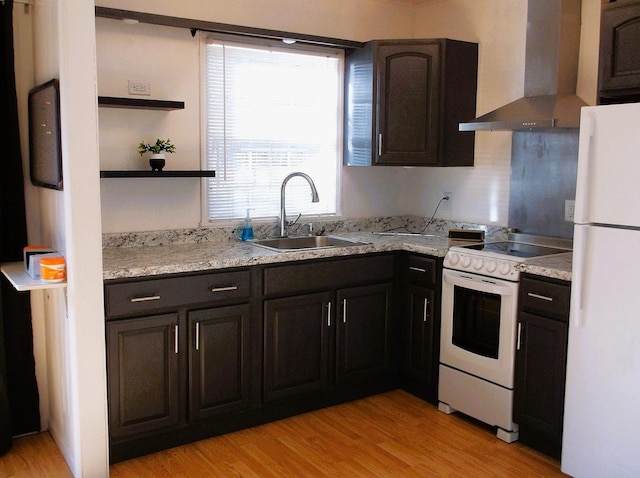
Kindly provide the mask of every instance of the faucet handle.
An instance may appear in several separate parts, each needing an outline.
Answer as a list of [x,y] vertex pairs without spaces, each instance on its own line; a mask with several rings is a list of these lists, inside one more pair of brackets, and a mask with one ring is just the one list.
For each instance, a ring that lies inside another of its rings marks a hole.
[[288,222],[288,226],[291,226],[297,223],[300,218],[302,214],[300,213],[299,213],[295,220],[291,221],[286,221]]

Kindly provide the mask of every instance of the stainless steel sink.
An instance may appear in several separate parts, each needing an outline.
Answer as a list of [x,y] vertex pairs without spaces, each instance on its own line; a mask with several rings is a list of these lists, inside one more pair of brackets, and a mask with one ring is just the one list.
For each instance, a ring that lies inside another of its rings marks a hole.
[[316,249],[353,246],[362,245],[365,243],[329,236],[305,236],[301,237],[288,237],[268,239],[251,241],[251,244],[275,251],[294,251]]

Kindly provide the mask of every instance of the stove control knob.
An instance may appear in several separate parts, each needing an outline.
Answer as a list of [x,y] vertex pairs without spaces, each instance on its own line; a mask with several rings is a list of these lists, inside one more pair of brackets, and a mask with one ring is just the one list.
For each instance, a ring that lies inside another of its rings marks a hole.
[[461,261],[461,265],[466,268],[470,266],[471,264],[471,258],[467,256],[462,256]]
[[479,258],[477,258],[473,260],[473,268],[476,270],[481,270],[484,264],[484,260]]
[[459,262],[460,258],[458,254],[456,253],[449,253],[448,256],[448,260],[451,265],[455,265]]
[[503,275],[508,275],[511,271],[511,266],[510,264],[505,262],[500,265],[499,272]]
[[486,267],[487,272],[492,273],[497,269],[497,265],[495,261],[491,260],[492,261],[488,261]]

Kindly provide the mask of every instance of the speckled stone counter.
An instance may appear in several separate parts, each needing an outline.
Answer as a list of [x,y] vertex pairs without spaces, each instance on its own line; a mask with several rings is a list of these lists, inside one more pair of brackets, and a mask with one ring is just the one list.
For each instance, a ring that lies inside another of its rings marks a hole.
[[[325,234],[362,242],[355,246],[288,252],[276,252],[237,240],[237,230],[233,228],[218,228],[106,235],[103,239],[103,280],[203,271],[322,258],[346,256],[393,251],[406,251],[443,258],[450,246],[465,243],[446,238],[449,228],[480,228],[485,230],[487,240],[503,240],[508,232],[504,228],[437,220],[430,223],[428,229],[424,230],[425,218],[409,216],[398,217],[315,223],[316,231],[323,229]],[[520,266],[522,271],[534,274],[571,281],[571,252],[534,260]],[[423,235],[377,235],[370,231],[388,231],[389,230],[423,231]],[[274,227],[269,225],[256,227],[256,237],[266,237],[274,232]],[[292,230],[292,235],[302,235],[304,229]]]
[[151,246],[108,248],[103,250],[103,278],[107,280],[111,279],[140,277],[164,274],[192,272],[246,266],[333,257],[402,250],[442,257],[446,254],[451,241],[443,236],[378,236],[368,232],[335,234],[335,236],[363,242],[353,246],[290,252],[276,252],[253,245],[247,242],[235,241],[206,242]]
[[568,281],[572,281],[572,252],[566,252],[568,253],[557,254],[536,259],[534,259],[520,265],[521,272],[526,272],[532,274]]

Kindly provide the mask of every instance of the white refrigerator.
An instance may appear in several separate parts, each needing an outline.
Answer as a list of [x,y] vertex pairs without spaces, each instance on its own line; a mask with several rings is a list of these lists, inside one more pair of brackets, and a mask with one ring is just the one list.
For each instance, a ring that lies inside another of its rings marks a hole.
[[569,331],[563,441],[561,467],[563,472],[575,477],[640,477],[640,103],[632,104],[583,107],[581,115],[577,187],[576,194],[571,304]]

